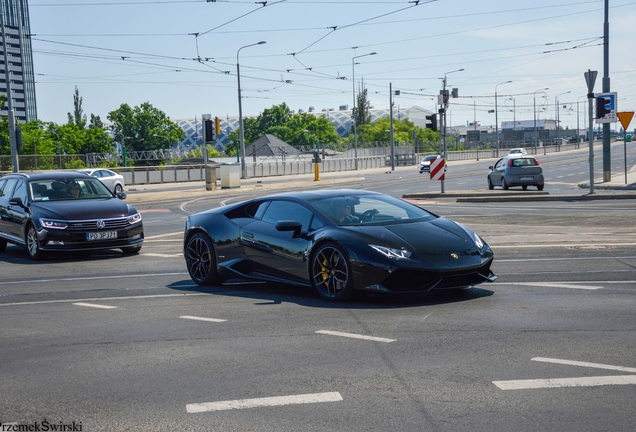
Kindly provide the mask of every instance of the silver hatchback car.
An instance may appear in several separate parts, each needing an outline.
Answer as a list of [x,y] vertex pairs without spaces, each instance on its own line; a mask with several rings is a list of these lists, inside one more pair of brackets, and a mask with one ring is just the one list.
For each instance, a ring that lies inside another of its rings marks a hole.
[[488,187],[491,191],[496,186],[500,186],[505,190],[515,186],[521,186],[523,190],[527,190],[527,186],[536,186],[539,191],[544,190],[544,180],[543,171],[538,160],[531,156],[509,156],[499,159],[495,165],[489,167],[490,171],[488,174]]

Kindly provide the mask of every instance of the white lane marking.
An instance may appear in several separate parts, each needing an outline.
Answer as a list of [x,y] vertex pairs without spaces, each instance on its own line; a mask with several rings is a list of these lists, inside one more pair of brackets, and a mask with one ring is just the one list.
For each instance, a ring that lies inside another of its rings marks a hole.
[[228,320],[222,319],[210,318],[191,316],[181,316],[178,318],[184,319],[197,320],[201,321],[216,322],[225,322]]
[[347,333],[332,331],[324,330],[320,330],[315,333],[330,335],[345,337],[359,339],[375,341],[388,343],[396,341],[395,339],[390,339],[375,337],[356,334]]
[[88,277],[66,278],[50,279],[28,280],[14,281],[4,282],[0,282],[0,285],[19,284],[24,284],[57,282],[62,281],[78,281],[95,280],[110,279],[127,278],[149,277],[164,276],[185,275],[189,274],[186,272],[173,272],[169,273],[156,273],[148,274],[126,275],[102,276]]
[[327,393],[320,393],[273,397],[233,400],[214,402],[190,404],[185,405],[188,413],[197,413],[201,412],[262,407],[281,406],[285,405],[317,403],[343,401],[342,396],[337,392],[331,392]]
[[636,384],[636,375],[626,375],[622,376],[609,376],[587,377],[552,379],[513,380],[511,381],[493,381],[493,383],[502,390],[522,390],[529,389],[552,388],[579,387],[584,387],[610,385],[621,385]]
[[174,297],[197,296],[206,296],[212,294],[202,293],[187,293],[183,294],[172,294],[156,295],[134,296],[127,296],[111,297],[97,298],[75,299],[42,301],[22,302],[8,303],[0,304],[0,307],[11,306],[36,305],[44,304],[67,303],[71,303],[80,301],[84,302],[91,301],[117,300],[140,299]]
[[535,361],[553,363],[585,367],[597,368],[604,369],[621,371],[626,372],[636,373],[636,368],[633,368],[618,366],[601,364],[576,361],[557,359],[551,358],[535,357],[530,360]]
[[507,259],[498,259],[497,261],[498,263],[507,262],[533,262],[556,261],[571,261],[592,260],[596,261],[601,260],[607,260],[630,259],[636,259],[636,256],[615,256],[601,257],[595,256],[593,257],[571,257],[545,258],[541,258]]
[[580,285],[561,283],[539,282],[509,282],[508,285],[534,286],[540,287],[561,288],[577,289],[588,290],[595,290],[602,289],[602,286],[592,286]]
[[491,248],[498,248],[502,249],[506,248],[513,248],[517,249],[521,246],[524,248],[543,248],[566,247],[584,247],[588,248],[592,246],[594,247],[605,246],[636,246],[636,243],[603,243],[599,242],[579,244],[560,243],[558,244],[527,244],[503,245],[493,244],[492,240],[487,242]]
[[113,306],[101,305],[88,303],[80,302],[76,302],[78,303],[73,303],[73,305],[80,306],[97,308],[108,309],[114,309],[118,307]]
[[168,258],[177,257],[183,257],[183,255],[182,253],[172,254],[168,254],[150,253],[142,253],[143,256],[158,257]]

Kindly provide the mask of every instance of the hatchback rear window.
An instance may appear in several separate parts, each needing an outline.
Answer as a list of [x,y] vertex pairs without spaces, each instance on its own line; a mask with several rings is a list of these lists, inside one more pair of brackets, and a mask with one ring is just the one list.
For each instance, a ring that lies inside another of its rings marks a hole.
[[518,159],[513,159],[513,165],[511,165],[515,167],[528,166],[536,166],[537,164],[535,159],[533,158],[516,158]]

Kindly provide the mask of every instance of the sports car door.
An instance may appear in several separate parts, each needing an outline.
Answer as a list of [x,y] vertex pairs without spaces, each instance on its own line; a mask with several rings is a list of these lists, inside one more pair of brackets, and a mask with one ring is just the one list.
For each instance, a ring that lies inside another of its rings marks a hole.
[[311,242],[301,236],[295,236],[292,231],[277,231],[276,222],[283,220],[293,220],[302,223],[302,232],[306,233],[311,222],[313,215],[311,211],[300,204],[294,202],[274,199],[268,207],[261,220],[255,221],[241,228],[241,240],[244,245],[247,256],[256,271],[278,277],[296,279],[300,281],[306,281],[307,255]]

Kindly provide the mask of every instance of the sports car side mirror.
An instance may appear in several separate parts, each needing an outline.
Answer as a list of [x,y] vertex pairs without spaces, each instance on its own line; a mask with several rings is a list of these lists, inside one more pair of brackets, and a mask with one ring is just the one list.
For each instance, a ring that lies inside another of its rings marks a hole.
[[301,231],[302,225],[300,222],[291,220],[282,220],[277,222],[275,226],[278,231],[293,231],[293,239],[299,236]]
[[125,200],[127,198],[127,194],[123,192],[118,192],[116,196],[121,200]]

